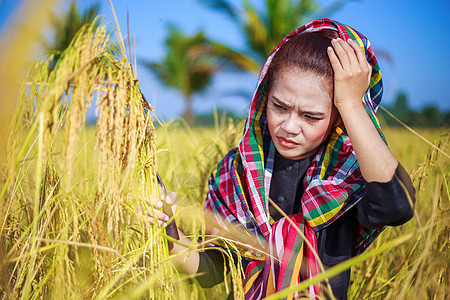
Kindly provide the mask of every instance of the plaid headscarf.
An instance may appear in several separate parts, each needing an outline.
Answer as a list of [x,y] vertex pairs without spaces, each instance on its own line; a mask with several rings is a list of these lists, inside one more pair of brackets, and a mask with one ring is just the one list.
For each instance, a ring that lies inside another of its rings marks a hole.
[[[362,100],[367,112],[384,140],[375,111],[381,100],[382,92],[382,83],[380,70],[369,42],[365,36],[348,26],[329,19],[319,19],[302,26],[286,36],[275,48],[262,69],[252,101],[243,136],[240,141],[238,147],[230,151],[220,162],[209,179],[209,190],[204,209],[213,212],[219,222],[240,223],[249,232],[269,242],[271,256],[264,256],[248,251],[242,255],[252,259],[245,270],[244,291],[246,299],[261,299],[268,295],[296,285],[301,281],[312,277],[320,272],[318,263],[313,252],[317,253],[316,233],[330,224],[356,204],[365,195],[365,186],[353,148],[347,135],[338,127],[334,129],[325,143],[321,145],[306,173],[304,181],[304,192],[301,201],[302,212],[289,216],[291,223],[285,217],[274,223],[269,213],[269,191],[273,169],[275,150],[267,125],[266,107],[267,97],[264,96],[267,91],[264,81],[270,62],[279,49],[292,37],[303,32],[310,32],[328,29],[337,31],[341,40],[354,39],[365,51],[366,57],[372,68],[370,87]],[[383,229],[367,229],[360,226],[355,252],[359,254],[366,249]],[[312,247],[308,247],[293,225],[292,221],[303,232]],[[309,288],[309,293],[315,295],[323,293],[319,284]]]

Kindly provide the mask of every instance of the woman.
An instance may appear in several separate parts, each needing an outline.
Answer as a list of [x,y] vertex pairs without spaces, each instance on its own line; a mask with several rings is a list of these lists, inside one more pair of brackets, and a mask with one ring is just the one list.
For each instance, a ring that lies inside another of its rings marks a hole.
[[[242,224],[246,230],[270,242],[270,255],[261,257],[250,252],[244,254],[244,291],[246,299],[260,299],[270,294],[292,286],[319,273],[321,268],[319,258],[325,268],[331,267],[364,251],[387,225],[398,226],[413,217],[414,190],[407,174],[386,145],[375,112],[381,99],[382,85],[380,70],[368,40],[354,29],[330,19],[320,19],[305,25],[287,35],[275,49],[263,67],[251,105],[244,133],[238,147],[227,154],[210,177],[205,209],[212,212],[222,221]],[[202,253],[192,253],[177,257],[177,262],[185,273],[196,275],[203,286],[211,286],[223,280],[223,256],[219,251],[209,250]],[[346,299],[350,275],[350,270],[330,279],[331,290],[338,299]],[[310,286],[309,293],[316,296],[324,293],[321,285]],[[170,253],[179,253],[184,247],[175,245]],[[168,218],[162,212],[157,215],[161,224]],[[172,203],[177,196],[171,193],[165,201]],[[277,206],[289,217],[284,218]],[[155,199],[157,206],[163,204]],[[183,236],[185,243],[191,242]]]

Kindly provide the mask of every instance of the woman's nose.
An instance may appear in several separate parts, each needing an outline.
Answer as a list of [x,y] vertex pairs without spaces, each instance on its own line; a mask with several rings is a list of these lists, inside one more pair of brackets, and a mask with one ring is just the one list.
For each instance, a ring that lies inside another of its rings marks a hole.
[[300,123],[297,116],[293,114],[289,114],[284,120],[281,125],[281,127],[287,134],[296,135],[300,134],[301,132],[301,128]]

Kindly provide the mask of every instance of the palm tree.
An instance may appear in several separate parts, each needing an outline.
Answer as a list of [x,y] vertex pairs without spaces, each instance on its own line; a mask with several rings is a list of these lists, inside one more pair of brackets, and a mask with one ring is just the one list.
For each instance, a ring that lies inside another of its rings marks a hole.
[[66,49],[82,26],[88,23],[92,23],[100,12],[100,3],[98,2],[89,7],[83,12],[79,11],[75,0],[72,0],[69,10],[67,13],[60,17],[53,15],[51,19],[52,26],[54,29],[54,36],[50,42],[44,42],[44,47],[48,50],[55,50],[55,57],[51,65],[51,69],[59,58],[60,53]]
[[148,67],[156,76],[159,81],[165,85],[179,91],[184,97],[186,103],[186,107],[183,116],[190,126],[194,123],[194,117],[192,105],[192,98],[193,94],[203,91],[210,83],[214,75],[220,70],[247,69],[254,71],[259,67],[254,62],[243,55],[219,43],[211,42],[201,30],[192,36],[184,34],[178,27],[173,24],[168,24],[169,33],[165,41],[166,51],[166,55],[162,62],[144,62],[144,66]]
[[243,52],[248,54],[249,59],[251,58],[256,64],[261,65],[277,44],[285,35],[306,22],[321,16],[325,16],[330,14],[345,4],[349,0],[337,0],[327,7],[320,7],[315,0],[265,0],[263,9],[259,10],[248,0],[243,0],[241,6],[235,4],[231,1],[225,0],[198,0],[213,9],[230,17],[235,24],[240,28],[244,35],[246,48]]

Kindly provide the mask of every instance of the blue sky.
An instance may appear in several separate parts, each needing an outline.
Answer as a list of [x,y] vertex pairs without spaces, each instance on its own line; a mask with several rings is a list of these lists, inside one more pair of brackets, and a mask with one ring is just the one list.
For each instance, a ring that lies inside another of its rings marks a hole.
[[[382,104],[388,105],[393,103],[396,94],[400,91],[405,91],[413,108],[419,109],[426,105],[434,104],[443,110],[450,110],[450,91],[447,87],[450,73],[450,35],[447,31],[450,27],[450,1],[446,0],[419,1],[415,0],[362,0],[360,1],[349,1],[346,5],[329,17],[354,27],[368,37],[376,53],[381,50],[388,53],[392,58],[392,63],[379,56],[379,61],[383,76],[385,91]],[[198,0],[145,0],[125,1],[113,1],[122,31],[126,31],[126,17],[128,9],[130,17],[130,34],[136,41],[136,54],[138,59],[157,60],[164,58],[164,39],[167,32],[167,23],[172,22],[177,24],[188,33],[193,33],[202,28],[210,38],[229,44],[238,49],[242,47],[242,37],[237,27],[224,16],[202,6]],[[212,86],[204,93],[194,97],[194,109],[198,112],[209,112],[214,106],[234,109],[238,113],[245,114],[256,82],[257,74],[243,74],[234,73],[217,75]],[[159,84],[147,70],[138,65],[138,76],[142,90],[151,103],[155,106],[158,115],[166,119],[180,115],[184,107],[181,96],[175,91],[170,90]],[[13,0],[0,0],[0,24],[5,24],[6,17],[11,14],[12,8],[17,1]],[[108,1],[102,0],[102,13],[113,19]],[[238,90],[247,94],[247,98],[232,96],[232,92]],[[55,8],[56,13],[68,7],[69,1],[64,1],[60,8]],[[93,1],[79,1],[81,7],[88,7]],[[320,4],[328,4],[333,1],[320,0]],[[238,4],[240,0],[231,0]],[[258,5],[259,1],[252,1]]]

